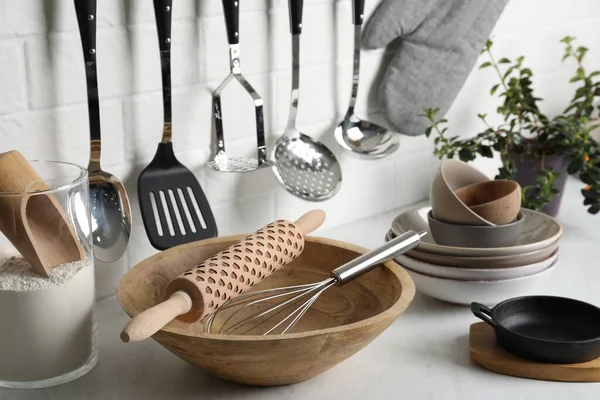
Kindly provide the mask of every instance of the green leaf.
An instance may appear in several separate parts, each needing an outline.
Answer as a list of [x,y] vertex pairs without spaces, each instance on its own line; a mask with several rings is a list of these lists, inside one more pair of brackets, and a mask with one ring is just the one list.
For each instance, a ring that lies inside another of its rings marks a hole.
[[[494,95],[497,90],[499,86],[499,84],[497,84],[493,86],[490,91],[490,95]],[[480,113],[479,115],[481,115]]]
[[573,77],[568,81],[571,83],[573,83],[579,81],[583,79],[583,77],[578,75],[578,76]]
[[425,131],[425,136],[428,137],[429,137],[433,128],[434,127],[429,126],[431,127],[428,127]]
[[520,64],[524,62],[523,61],[525,60],[525,57],[524,56],[520,56],[517,58],[517,62]]
[[492,64],[491,62],[487,61],[483,63],[479,66],[479,69],[483,69],[491,66]]
[[508,64],[512,62],[507,58],[503,57],[505,58],[501,58],[498,62],[498,64]]
[[493,158],[493,152],[491,147],[487,146],[482,146],[478,148],[478,153],[484,157],[491,158]]
[[596,76],[600,75],[600,71],[592,71],[594,72],[590,73],[589,78],[592,78]]
[[475,159],[475,155],[470,149],[466,148],[462,148],[459,152],[459,157],[461,161],[466,162],[471,161]]
[[521,75],[526,75],[531,76],[532,74],[532,73],[531,69],[527,68],[525,68],[521,70]]
[[600,210],[600,206],[596,205],[591,207],[588,210],[589,213],[594,215],[598,213]]

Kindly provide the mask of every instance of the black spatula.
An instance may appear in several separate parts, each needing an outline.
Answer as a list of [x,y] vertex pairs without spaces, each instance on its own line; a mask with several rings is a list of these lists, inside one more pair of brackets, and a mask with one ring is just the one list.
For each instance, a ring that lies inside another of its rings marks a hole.
[[162,72],[164,117],[163,136],[153,160],[141,173],[138,180],[138,193],[143,223],[150,242],[155,249],[163,250],[181,244],[217,236],[218,232],[215,220],[207,199],[194,174],[178,161],[174,153],[171,138],[172,131],[171,106],[170,57],[172,0],[153,0],[158,33]]

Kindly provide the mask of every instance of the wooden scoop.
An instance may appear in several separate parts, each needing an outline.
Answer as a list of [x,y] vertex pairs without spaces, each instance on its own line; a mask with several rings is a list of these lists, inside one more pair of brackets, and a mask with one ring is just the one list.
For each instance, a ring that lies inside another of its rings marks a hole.
[[80,243],[75,234],[73,227],[55,196],[51,194],[35,194],[50,189],[27,160],[17,150],[0,154],[0,230],[32,267],[33,271],[47,278],[53,268],[64,263],[77,261],[84,258],[84,253]]
[[125,342],[140,341],[151,336],[175,318],[186,323],[195,322],[216,311],[226,301],[243,293],[262,280],[292,261],[300,255],[304,247],[304,236],[318,228],[325,220],[325,213],[320,210],[312,210],[301,217],[295,222],[280,220],[272,223],[193,268],[173,279],[167,287],[164,302],[142,312],[129,321],[121,333],[121,339]]

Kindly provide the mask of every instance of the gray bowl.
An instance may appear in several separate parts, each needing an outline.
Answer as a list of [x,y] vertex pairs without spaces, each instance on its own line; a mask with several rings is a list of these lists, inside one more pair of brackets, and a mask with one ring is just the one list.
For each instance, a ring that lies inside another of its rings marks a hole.
[[523,213],[519,212],[517,218],[512,222],[508,224],[493,226],[487,226],[465,225],[450,223],[437,220],[432,216],[431,210],[428,214],[429,230],[434,239],[437,244],[456,247],[477,248],[487,248],[508,247],[516,244],[520,236],[524,223]]

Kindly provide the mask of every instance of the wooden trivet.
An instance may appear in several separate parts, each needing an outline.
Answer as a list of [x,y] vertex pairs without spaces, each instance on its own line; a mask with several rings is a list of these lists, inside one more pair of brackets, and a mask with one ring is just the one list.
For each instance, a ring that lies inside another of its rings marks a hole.
[[532,379],[551,381],[574,382],[600,382],[600,358],[583,363],[573,364],[553,364],[541,363],[520,358],[508,353],[497,344],[493,329],[484,322],[471,324],[469,342],[470,356],[473,361],[491,371],[502,374]]

